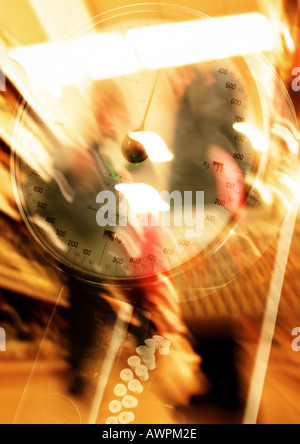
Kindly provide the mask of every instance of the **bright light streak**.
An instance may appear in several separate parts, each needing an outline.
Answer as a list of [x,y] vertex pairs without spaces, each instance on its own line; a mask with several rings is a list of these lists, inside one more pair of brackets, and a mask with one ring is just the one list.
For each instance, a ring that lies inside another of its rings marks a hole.
[[115,186],[116,190],[123,194],[126,198],[132,210],[136,214],[140,214],[155,213],[166,212],[170,210],[170,206],[163,200],[158,192],[152,187],[148,185],[144,184],[120,184]]
[[146,69],[160,69],[168,67],[172,67],[235,56],[251,54],[273,50],[276,40],[270,21],[263,15],[256,13],[217,18],[165,24],[134,29],[127,32],[125,36],[117,33],[92,34],[78,39],[70,43],[64,42],[42,44],[16,48],[9,52],[9,56],[21,64],[25,70],[33,86],[45,88],[62,86],[76,83],[83,78],[91,77],[96,80],[131,74]]
[[62,96],[62,92],[61,88],[54,86],[53,87],[49,87],[48,90],[49,93],[54,99],[59,100]]
[[298,154],[299,150],[299,141],[295,139],[295,138],[293,134],[290,130],[290,129],[285,126],[279,124],[275,124],[273,130],[272,128],[272,133],[280,138],[285,141],[290,151],[294,154]]
[[140,64],[137,58],[133,47],[121,35],[113,33],[105,33],[101,34],[88,36],[81,39],[75,44],[76,52],[79,51],[84,62],[91,77],[96,80],[111,78],[121,75],[126,75],[138,72],[141,68]]
[[269,20],[263,15],[256,13],[217,18],[166,24],[131,30],[127,32],[126,37],[135,48],[143,66],[149,69],[158,69],[185,65],[234,56],[252,54],[272,50],[277,42]]
[[9,52],[9,56],[22,65],[33,87],[52,89],[70,84],[76,84],[85,75],[84,68],[80,55],[72,50],[72,46],[61,42],[56,43],[50,43],[26,46],[14,49]]
[[33,133],[24,127],[20,127],[19,131],[20,131],[18,140],[20,140],[18,147],[19,154],[23,161],[27,163],[33,169],[39,171],[43,180],[49,183],[54,173],[54,164],[53,160],[47,150],[43,148],[41,141],[35,138]]
[[278,188],[273,186],[274,193],[276,193],[278,195],[282,202],[288,210],[291,210],[293,208],[292,203],[293,202],[288,201],[288,200],[284,195]]
[[158,135],[152,132],[148,131],[141,132],[135,132],[129,133],[129,137],[134,140],[142,144],[145,149],[150,160],[155,163],[172,161],[173,157],[172,153],[168,149],[165,143],[162,138]]
[[265,203],[271,205],[273,202],[274,201],[273,196],[272,194],[262,182],[260,179],[256,178],[255,177],[253,184],[253,188],[257,190],[261,196]]
[[287,176],[282,176],[280,180],[280,182],[288,188],[294,195],[296,199],[300,202],[300,185],[299,180],[297,184],[294,180]]
[[254,149],[259,152],[264,152],[268,151],[269,147],[269,143],[268,141],[261,132],[260,130],[253,125],[246,123],[237,123],[233,125],[234,130],[235,130],[247,136],[251,143]]
[[47,223],[46,224],[45,219],[38,215],[34,215],[36,216],[31,216],[31,220],[41,231],[46,233],[47,237],[51,243],[55,244],[61,251],[66,252],[68,248],[66,244],[62,240],[58,238],[56,234],[56,230]]
[[25,70],[33,86],[43,88],[52,89],[71,84],[75,84],[84,78],[91,78],[98,80],[116,77],[120,75],[127,75],[140,71],[141,67],[132,47],[121,35],[110,33],[105,33],[82,37],[71,43],[49,43],[16,48],[9,52],[9,56],[21,64]]
[[280,123],[280,127],[288,128],[295,139],[296,140],[299,142],[300,142],[300,133],[290,119],[285,118],[281,116],[278,116],[278,119]]
[[296,49],[295,44],[288,28],[287,25],[283,24],[282,23],[281,29],[283,36],[284,36],[287,47],[291,52],[294,52]]

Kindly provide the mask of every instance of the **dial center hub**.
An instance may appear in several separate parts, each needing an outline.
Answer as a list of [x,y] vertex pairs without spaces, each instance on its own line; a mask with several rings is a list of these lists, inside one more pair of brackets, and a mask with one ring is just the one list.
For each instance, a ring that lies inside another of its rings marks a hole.
[[124,138],[124,140],[122,144],[122,153],[124,157],[129,163],[136,164],[141,163],[148,159],[148,156],[146,151],[143,145],[137,141],[133,139],[128,135]]

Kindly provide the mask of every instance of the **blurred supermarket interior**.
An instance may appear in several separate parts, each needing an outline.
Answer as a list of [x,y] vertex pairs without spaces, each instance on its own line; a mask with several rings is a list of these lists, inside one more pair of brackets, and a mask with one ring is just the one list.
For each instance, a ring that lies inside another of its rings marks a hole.
[[[0,110],[0,327],[6,331],[6,351],[0,352],[0,423],[105,423],[113,388],[130,355],[151,335],[160,335],[172,343],[169,356],[160,356],[141,397],[135,413],[136,422],[151,424],[239,424],[246,422],[264,424],[300,424],[300,355],[292,347],[294,329],[300,327],[300,216],[297,212],[295,228],[291,216],[288,234],[292,240],[290,249],[287,241],[286,250],[281,250],[285,215],[294,211],[299,194],[299,182],[295,182],[290,194],[296,199],[287,202],[279,177],[275,174],[257,189],[257,199],[263,201],[249,217],[249,228],[228,246],[224,246],[212,256],[174,275],[166,273],[164,280],[157,284],[119,286],[115,283],[99,287],[80,283],[53,265],[24,222],[16,196],[16,187],[12,180],[11,159],[16,128],[23,100],[28,101],[31,109],[28,115],[42,116],[45,110],[56,112],[60,104],[73,119],[82,140],[88,140],[91,132],[85,107],[79,112],[75,96],[69,87],[50,85],[44,95],[37,92],[31,83],[30,70],[39,71],[44,56],[25,50],[42,44],[45,49],[81,32],[82,24],[89,23],[100,32],[99,17],[107,11],[136,4],[126,0],[0,0]],[[294,86],[300,64],[300,0],[165,0],[156,4],[158,13],[166,4],[189,8],[214,18],[260,13],[267,18],[275,34],[276,44],[273,49],[264,53],[265,58],[273,65],[288,92],[300,123],[300,92]],[[271,155],[273,164],[285,167],[285,178],[299,173],[299,130],[293,120],[280,127],[287,145]],[[101,123],[102,137],[114,115],[103,115],[102,109],[116,106],[120,126],[127,124],[122,113],[126,107],[108,80],[102,88],[91,89],[96,118]],[[77,166],[72,185],[81,196],[86,192],[91,173],[85,155],[75,150]],[[270,355],[265,347],[266,374],[256,394],[253,385],[264,333],[272,340]],[[173,90],[182,98],[179,81],[192,82],[194,71],[174,71],[168,73]],[[284,109],[280,97],[291,107],[291,103],[276,80],[269,106],[273,109]],[[281,296],[278,311],[273,306],[276,326],[266,324],[270,310],[270,294],[276,293],[276,288]],[[105,374],[105,365],[112,360],[114,334],[122,324],[122,345],[117,349],[109,372]],[[58,139],[65,136],[69,129],[60,124],[56,127]],[[68,153],[60,150],[58,162],[68,164]],[[84,96],[90,88],[78,85],[78,96]],[[45,175],[51,175],[51,161],[45,167]],[[63,75],[59,69],[60,58],[52,71]],[[184,168],[181,156],[174,168]],[[211,79],[205,70],[206,77],[198,77],[209,83]],[[83,370],[83,362],[88,362],[89,370]],[[175,77],[180,72],[191,78]],[[138,0],[140,7],[149,2]],[[280,276],[285,279],[280,289]],[[91,109],[87,99],[83,105]],[[288,254],[286,270],[284,254]],[[248,251],[252,252],[254,259],[249,258]],[[40,157],[46,153],[41,148]],[[185,181],[189,174],[186,168]]]

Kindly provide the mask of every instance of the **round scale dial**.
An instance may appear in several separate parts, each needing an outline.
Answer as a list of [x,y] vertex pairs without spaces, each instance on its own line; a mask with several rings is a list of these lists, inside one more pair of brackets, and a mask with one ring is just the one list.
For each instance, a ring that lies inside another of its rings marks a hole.
[[[91,81],[62,88],[62,97],[55,99],[48,94],[41,101],[43,111],[39,114],[25,103],[19,113],[15,134],[13,171],[20,208],[26,222],[35,238],[60,266],[90,281],[97,282],[107,279],[126,280],[146,278],[173,269],[222,242],[246,211],[246,196],[249,178],[260,173],[262,162],[242,126],[249,125],[265,133],[265,121],[255,82],[246,60],[240,56],[185,65],[139,70],[102,79],[96,78]],[[151,28],[176,21],[178,16],[167,8],[164,13],[149,9],[118,13],[100,21],[92,27],[92,35],[116,35],[123,38],[131,31]],[[70,97],[76,97],[77,105],[70,108]],[[185,12],[194,20],[204,17]]]

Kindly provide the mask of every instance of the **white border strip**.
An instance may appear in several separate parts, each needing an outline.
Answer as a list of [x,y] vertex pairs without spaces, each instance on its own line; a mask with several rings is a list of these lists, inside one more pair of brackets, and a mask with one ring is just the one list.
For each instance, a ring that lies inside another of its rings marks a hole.
[[129,321],[132,314],[133,307],[129,305],[125,305],[120,309],[110,344],[109,351],[105,360],[103,366],[95,396],[93,402],[89,419],[89,425],[96,425],[103,398],[104,392],[106,388],[112,368],[119,350],[121,346],[125,336],[127,330],[127,326]]
[[[287,215],[283,224],[280,235],[274,268],[274,272],[270,287],[258,348],[257,354],[248,397],[243,423],[248,425],[252,425],[257,423],[264,386],[276,325],[279,307],[285,276],[290,250],[295,228],[299,205],[299,201],[296,197],[293,202],[292,209]],[[298,173],[297,187],[300,183],[300,172]]]

